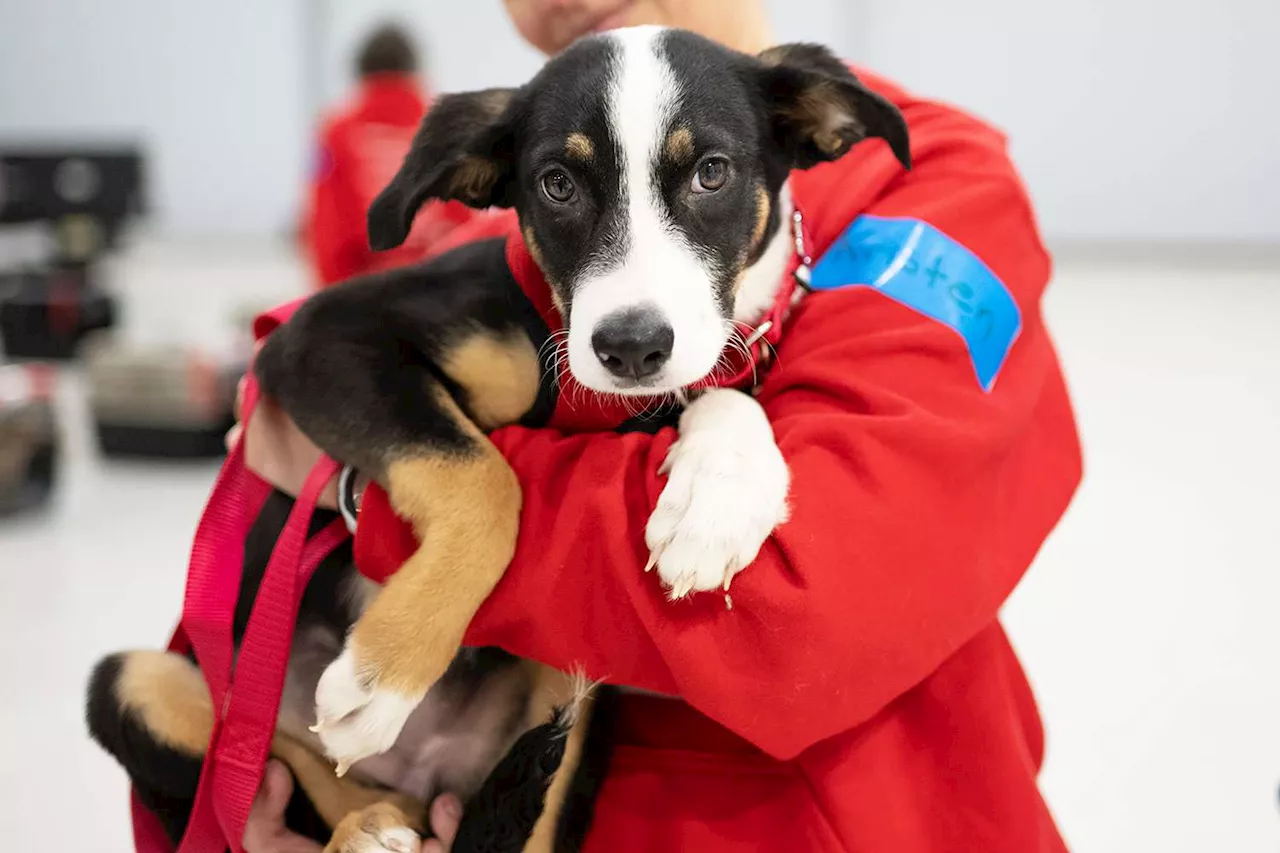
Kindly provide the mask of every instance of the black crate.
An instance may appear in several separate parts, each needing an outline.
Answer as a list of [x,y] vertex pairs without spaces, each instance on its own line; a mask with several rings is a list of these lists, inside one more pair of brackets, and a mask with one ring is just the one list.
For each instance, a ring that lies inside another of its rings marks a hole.
[[97,423],[95,427],[99,446],[104,456],[120,458],[175,459],[210,459],[225,456],[225,434],[235,422],[229,418],[224,422],[212,427],[186,428]]
[[0,340],[6,357],[17,359],[47,359],[64,360],[74,358],[79,344],[87,333],[113,326],[118,315],[115,300],[108,294],[93,286],[88,267],[68,267],[49,270],[0,274]]

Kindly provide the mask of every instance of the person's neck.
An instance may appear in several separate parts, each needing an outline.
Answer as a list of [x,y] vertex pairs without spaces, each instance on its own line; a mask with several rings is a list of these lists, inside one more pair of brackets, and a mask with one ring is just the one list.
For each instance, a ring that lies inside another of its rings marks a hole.
[[775,40],[764,10],[753,4],[744,4],[744,11],[730,23],[726,22],[724,31],[714,38],[726,46],[744,53],[755,55],[775,45]]

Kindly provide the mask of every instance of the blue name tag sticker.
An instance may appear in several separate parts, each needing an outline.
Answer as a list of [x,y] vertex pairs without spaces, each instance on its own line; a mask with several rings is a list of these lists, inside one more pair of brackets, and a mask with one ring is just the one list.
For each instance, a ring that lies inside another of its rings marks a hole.
[[917,219],[883,217],[864,215],[855,220],[813,267],[810,285],[813,290],[830,290],[853,286],[872,287],[890,298],[955,330],[965,343],[981,387],[989,393],[1021,329],[1020,309],[1004,284],[972,252],[932,226]]

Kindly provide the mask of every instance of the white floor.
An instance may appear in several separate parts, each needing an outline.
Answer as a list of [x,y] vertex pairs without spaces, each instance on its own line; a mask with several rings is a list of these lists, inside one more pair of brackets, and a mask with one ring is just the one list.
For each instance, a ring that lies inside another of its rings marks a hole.
[[[1043,780],[1047,796],[1074,850],[1102,853],[1280,850],[1280,618],[1280,339],[1280,270],[1205,266],[1193,269],[1063,263],[1049,301],[1049,311],[1074,390],[1087,451],[1087,480],[1074,506],[1007,608],[1006,621],[1036,686],[1049,730],[1049,757]],[[47,513],[0,524],[0,669],[5,686],[0,711],[0,803],[12,850],[129,849],[124,781],[114,765],[87,742],[80,717],[82,684],[93,659],[108,650],[164,641],[179,607],[188,542],[215,468],[210,464],[147,466],[102,461],[89,445],[78,378],[72,373],[63,384],[70,460],[57,504]],[[304,278],[287,250],[153,246],[134,250],[115,276],[130,296],[129,330],[136,339],[217,341],[229,314],[244,297],[271,302],[299,291]]]

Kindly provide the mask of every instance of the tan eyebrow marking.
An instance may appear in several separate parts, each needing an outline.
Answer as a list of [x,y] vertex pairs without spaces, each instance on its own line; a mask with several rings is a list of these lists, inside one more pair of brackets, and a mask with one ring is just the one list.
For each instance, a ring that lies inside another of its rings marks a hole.
[[582,132],[573,132],[567,138],[565,144],[565,151],[568,156],[583,160],[590,160],[595,156],[594,143]]
[[692,159],[695,152],[692,133],[686,128],[681,127],[671,132],[666,141],[666,150],[669,157],[676,162],[682,163]]

